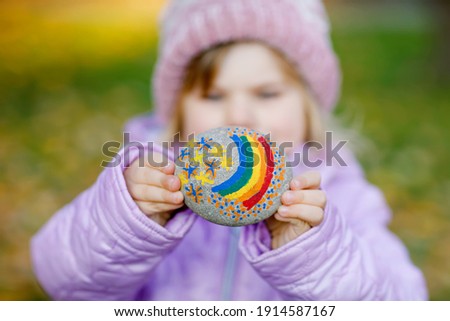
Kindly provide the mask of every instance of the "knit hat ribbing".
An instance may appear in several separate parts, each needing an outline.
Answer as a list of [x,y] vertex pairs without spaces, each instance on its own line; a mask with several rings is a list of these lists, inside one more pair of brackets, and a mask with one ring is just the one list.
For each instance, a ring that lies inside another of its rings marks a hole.
[[163,121],[169,120],[173,114],[176,97],[181,87],[186,67],[194,56],[216,44],[234,40],[259,40],[283,52],[294,64],[297,70],[309,86],[321,107],[327,111],[332,110],[338,98],[341,78],[340,68],[330,42],[328,17],[320,0],[172,0],[162,15],[159,54],[153,78],[153,89],[157,116]]

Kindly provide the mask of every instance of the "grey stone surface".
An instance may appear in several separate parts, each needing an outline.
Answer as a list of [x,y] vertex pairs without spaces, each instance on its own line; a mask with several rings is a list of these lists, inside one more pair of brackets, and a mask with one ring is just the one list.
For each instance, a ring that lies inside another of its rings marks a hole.
[[[270,143],[266,139],[262,142],[263,135],[252,130],[236,127],[223,127],[210,130],[195,136],[195,143],[181,149],[177,159],[175,173],[181,180],[181,190],[184,196],[186,205],[199,215],[213,223],[229,226],[242,226],[256,223],[273,215],[281,204],[280,199],[282,193],[288,189],[292,176],[292,170],[286,167],[284,157],[280,155],[277,147],[270,147]],[[273,156],[273,168],[271,165],[266,153],[270,150]]]

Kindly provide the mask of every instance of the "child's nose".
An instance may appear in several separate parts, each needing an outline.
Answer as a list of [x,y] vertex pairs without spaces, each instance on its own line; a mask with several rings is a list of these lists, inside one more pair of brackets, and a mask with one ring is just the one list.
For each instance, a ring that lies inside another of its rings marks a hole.
[[249,103],[244,100],[246,99],[237,99],[230,101],[229,105],[227,109],[227,124],[231,126],[238,126],[243,127],[252,128],[252,124],[254,120],[252,116],[251,109]]

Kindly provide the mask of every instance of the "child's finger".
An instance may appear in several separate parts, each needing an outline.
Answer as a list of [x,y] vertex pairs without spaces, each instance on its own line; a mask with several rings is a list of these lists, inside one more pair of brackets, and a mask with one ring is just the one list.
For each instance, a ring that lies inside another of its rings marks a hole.
[[175,165],[173,161],[168,160],[165,156],[158,153],[154,153],[153,155],[152,153],[152,158],[156,158],[151,160],[153,161],[146,161],[145,165],[147,167],[156,169],[166,174],[173,174],[175,170]]
[[312,227],[309,223],[300,219],[296,218],[290,218],[281,216],[279,213],[274,213],[276,214],[271,217],[274,217],[276,222],[282,222],[289,223],[296,226],[297,227],[301,228],[304,231]]
[[[183,205],[181,204],[174,204],[160,203],[148,202],[140,201],[136,201],[136,203],[143,213],[147,214],[148,215],[156,215],[154,214],[163,215],[160,213],[165,213],[170,212],[181,207]],[[163,216],[163,218],[168,219],[168,217]]]
[[132,180],[139,184],[144,184],[163,188],[174,192],[179,190],[181,185],[179,178],[173,175],[168,175],[157,169],[148,167],[146,167],[137,169],[133,175]]
[[310,205],[302,204],[294,204],[296,205],[285,206],[283,205],[279,208],[277,213],[284,218],[299,219],[308,222],[312,226],[318,225],[322,222],[324,213],[323,209],[319,207]]
[[130,193],[136,201],[142,201],[160,203],[177,204],[181,204],[184,198],[183,195],[180,191],[172,192],[165,189],[159,187],[146,185],[142,184],[138,184],[130,186]]
[[173,162],[169,161],[168,160],[168,164],[164,166],[158,167],[152,167],[158,170],[167,175],[171,175],[174,174],[175,170],[175,164]]
[[316,171],[308,171],[294,178],[290,183],[290,187],[292,190],[309,189],[318,189],[320,186],[321,180],[321,176],[320,172]]
[[324,191],[320,190],[293,190],[287,191],[282,194],[281,200],[283,205],[304,204],[316,206],[324,208],[326,204],[326,195]]

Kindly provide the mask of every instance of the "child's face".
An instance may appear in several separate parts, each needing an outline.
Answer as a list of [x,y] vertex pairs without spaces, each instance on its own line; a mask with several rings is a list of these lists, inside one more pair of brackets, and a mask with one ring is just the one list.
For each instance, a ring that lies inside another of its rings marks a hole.
[[272,141],[279,143],[284,142],[290,142],[297,144],[304,141],[305,135],[304,98],[300,83],[289,78],[282,69],[275,55],[269,48],[257,43],[247,43],[234,45],[224,58],[213,83],[206,96],[202,95],[200,88],[194,89],[182,99],[184,135],[201,132],[212,128],[224,126],[242,126],[256,130],[265,134],[270,133]]

